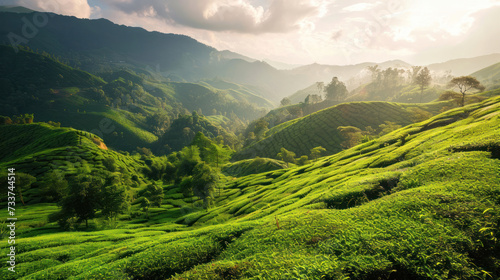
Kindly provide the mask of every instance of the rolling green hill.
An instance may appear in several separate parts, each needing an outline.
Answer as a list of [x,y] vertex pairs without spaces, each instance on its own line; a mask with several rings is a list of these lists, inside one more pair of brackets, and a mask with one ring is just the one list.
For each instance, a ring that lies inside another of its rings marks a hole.
[[255,158],[253,159],[244,160],[232,163],[229,163],[222,167],[222,172],[227,175],[231,176],[238,177],[246,176],[252,174],[257,174],[280,169],[289,168],[285,162],[273,159],[265,158]]
[[[181,208],[154,208],[148,221],[139,221],[129,216],[121,218],[118,228],[87,231],[63,232],[21,236],[16,250],[19,261],[15,275],[8,271],[4,261],[0,274],[3,279],[274,279],[495,279],[500,277],[500,246],[498,242],[500,218],[500,97],[493,97],[483,102],[445,112],[425,121],[407,126],[374,140],[304,166],[251,175],[227,182],[216,197],[216,205],[208,210],[189,212],[188,202]],[[19,224],[32,220],[31,227],[40,230],[51,226],[40,222],[53,205],[44,205],[45,211],[38,205],[29,205],[18,210]],[[165,203],[179,202],[177,189],[173,186],[165,188]],[[1,249],[6,249],[8,243],[2,242]]]
[[338,152],[342,149],[340,145],[344,140],[337,128],[340,126],[354,126],[362,130],[369,126],[376,129],[387,121],[395,122],[400,125],[407,125],[419,120],[422,116],[422,112],[426,115],[434,115],[446,104],[442,103],[431,103],[426,105],[408,104],[403,104],[383,102],[356,102],[352,103],[343,103],[317,112],[298,119],[292,120],[273,127],[266,134],[266,138],[245,148],[234,156],[235,161],[247,158],[252,158],[256,156],[263,157],[275,158],[282,147],[293,152],[298,156],[304,155],[308,155],[311,149],[318,146],[326,148],[328,154],[333,154]]
[[470,76],[476,77],[482,84],[490,88],[494,87],[498,87],[500,84],[500,63],[497,63],[490,66],[470,74]]
[[[21,125],[0,125],[0,139],[1,143],[0,163],[2,174],[9,167],[15,167],[17,173],[22,173],[32,175],[36,181],[30,188],[23,190],[24,202],[31,204],[43,201],[41,188],[47,174],[54,172],[61,174],[62,178],[77,174],[77,169],[87,165],[91,170],[106,170],[110,168],[105,162],[113,161],[114,168],[124,174],[135,175],[134,184],[140,185],[147,181],[142,170],[147,167],[145,163],[135,158],[121,154],[107,148],[102,139],[95,135],[90,133],[69,128],[59,128],[43,123],[34,123]],[[5,198],[0,201],[5,202]]]

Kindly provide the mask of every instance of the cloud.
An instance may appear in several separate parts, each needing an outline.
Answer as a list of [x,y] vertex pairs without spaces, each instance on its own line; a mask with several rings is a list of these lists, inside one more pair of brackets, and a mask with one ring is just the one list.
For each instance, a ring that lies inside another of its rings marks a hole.
[[325,4],[323,0],[273,0],[266,8],[260,5],[255,5],[249,0],[185,0],[181,1],[175,0],[101,0],[105,3],[127,14],[136,15],[140,17],[155,17],[163,20],[168,24],[185,26],[198,29],[213,31],[225,31],[256,34],[269,33],[284,33],[304,27],[311,27],[312,19],[323,16],[325,12]]
[[41,11],[51,12],[66,15],[75,16],[81,18],[88,18],[91,16],[92,10],[87,1],[88,0],[0,0],[0,5],[23,6],[34,10]]
[[347,12],[359,12],[369,10],[378,5],[380,3],[359,3],[357,4],[351,5],[343,8],[342,11]]

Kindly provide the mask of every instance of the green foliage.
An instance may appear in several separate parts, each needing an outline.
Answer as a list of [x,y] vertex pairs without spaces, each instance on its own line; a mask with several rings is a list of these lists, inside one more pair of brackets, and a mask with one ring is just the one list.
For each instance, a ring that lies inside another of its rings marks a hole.
[[[324,157],[308,165],[250,175],[233,180],[223,181],[219,195],[212,197],[212,206],[204,211],[189,206],[189,199],[183,199],[179,186],[166,186],[163,207],[148,209],[148,220],[131,214],[117,217],[118,229],[56,232],[52,223],[41,223],[48,214],[57,210],[54,204],[37,204],[19,208],[19,233],[23,240],[16,245],[22,263],[17,266],[15,276],[5,269],[0,270],[1,279],[70,279],[222,279],[226,278],[297,279],[495,279],[499,277],[499,237],[500,133],[500,97],[494,97],[482,102],[451,110],[328,157]],[[201,164],[196,167],[200,174],[208,174],[209,165]],[[135,162],[126,156],[118,156],[135,168]],[[100,151],[102,155],[113,156],[113,151]],[[141,197],[135,208],[144,207]],[[84,146],[91,151],[96,146]],[[405,143],[399,140],[405,135]]]
[[338,100],[343,100],[347,97],[348,93],[348,91],[344,83],[340,81],[339,81],[337,77],[333,77],[331,82],[329,84],[325,86],[324,90],[326,93],[326,99],[340,101]]
[[285,162],[273,159],[256,157],[255,159],[244,160],[232,163],[228,163],[222,167],[222,173],[232,176],[236,177],[240,177],[252,174],[262,173],[275,170],[287,168],[287,164]]
[[297,164],[301,166],[304,165],[308,164],[310,163],[310,159],[309,161],[308,156],[304,156],[306,155],[299,157],[301,158],[296,159]]
[[385,123],[379,125],[379,127],[381,130],[380,135],[384,135],[388,133],[398,129],[401,128],[401,125],[399,125],[394,122],[389,121],[385,121]]
[[151,203],[151,205],[158,207],[160,207],[162,203],[164,197],[163,188],[159,185],[155,183],[147,185],[143,192],[139,192],[139,195],[146,197]]
[[296,154],[292,152],[285,149],[286,148],[281,148],[280,152],[276,155],[277,158],[287,163],[295,163],[296,161],[295,157],[296,155]]
[[203,204],[204,208],[208,208],[212,203],[214,193],[219,181],[219,175],[207,164],[203,162],[199,162],[195,167],[193,171],[192,183],[193,185],[193,193],[197,196],[203,199]]
[[[317,112],[304,117],[285,122],[273,127],[266,133],[266,137],[260,141],[251,143],[247,145],[241,150],[235,153],[232,160],[239,160],[251,158],[258,156],[261,157],[276,158],[276,154],[280,152],[281,147],[293,152],[298,156],[306,155],[310,155],[310,150],[315,147],[320,146],[324,147],[328,151],[323,155],[330,155],[338,152],[342,150],[341,142],[345,141],[337,127],[342,126],[352,126],[362,129],[367,127],[378,128],[387,121],[395,122],[399,125],[408,125],[415,121],[416,113],[410,108],[417,108],[421,109],[418,114],[425,115],[424,111],[432,115],[438,114],[440,110],[448,104],[441,102],[427,104],[423,105],[419,104],[403,104],[383,102],[353,102],[340,104]],[[379,131],[371,135],[376,135]]]
[[67,193],[63,198],[61,202],[61,210],[57,217],[60,225],[63,227],[67,227],[71,218],[75,217],[79,218],[77,222],[85,221],[87,228],[88,226],[88,220],[94,218],[96,211],[100,209],[101,199],[101,191],[104,184],[103,179],[97,174],[90,174],[82,173],[71,180]]
[[348,149],[357,145],[360,143],[363,135],[361,130],[358,128],[351,126],[339,126],[337,129],[339,130],[342,136],[345,140],[341,144],[342,148]]
[[41,189],[42,196],[46,201],[51,202],[58,202],[65,194],[68,187],[68,183],[64,176],[63,172],[59,170],[54,170],[49,172],[44,175],[43,180],[39,185],[40,191]]
[[317,160],[322,154],[326,152],[326,149],[321,146],[317,146],[319,147],[312,148],[310,151],[310,156],[311,160]]
[[468,91],[473,90],[483,91],[485,88],[477,79],[471,76],[462,76],[460,77],[456,77],[452,79],[449,83],[448,87],[457,87],[462,95],[461,106],[463,107],[465,104],[465,96]]

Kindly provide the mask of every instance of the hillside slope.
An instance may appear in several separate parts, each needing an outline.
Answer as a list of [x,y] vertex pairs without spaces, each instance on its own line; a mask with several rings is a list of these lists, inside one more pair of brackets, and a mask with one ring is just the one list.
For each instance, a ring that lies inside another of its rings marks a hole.
[[[301,167],[247,176],[227,183],[217,197],[217,205],[212,209],[187,213],[159,209],[150,215],[153,221],[148,225],[130,222],[126,228],[84,232],[55,233],[23,238],[16,251],[22,262],[18,266],[16,276],[8,272],[4,262],[0,274],[3,279],[52,279],[56,278],[93,279],[376,279],[493,279],[500,277],[500,246],[498,242],[500,219],[500,96],[483,102],[445,112],[426,121],[408,126],[372,141]],[[177,222],[192,226],[184,227],[169,223],[167,217],[181,215]],[[28,215],[37,208],[28,208],[21,213]],[[173,195],[168,191],[165,200]]]
[[475,77],[484,85],[490,87],[499,86],[500,84],[500,63],[496,63],[473,73],[469,75]]
[[443,107],[443,103],[432,103],[428,105],[404,104],[381,102],[356,102],[354,103],[343,103],[317,112],[304,117],[286,122],[274,127],[266,134],[266,138],[250,146],[235,154],[234,159],[237,160],[248,158],[252,158],[256,156],[263,157],[275,158],[282,147],[293,152],[298,156],[309,154],[310,149],[318,146],[322,146],[327,149],[327,154],[334,154],[342,149],[340,145],[344,140],[337,128],[340,126],[354,126],[362,130],[369,126],[375,129],[380,125],[387,121],[395,122],[400,125],[407,125],[418,120],[418,116],[417,112],[425,111],[431,114],[436,114]]

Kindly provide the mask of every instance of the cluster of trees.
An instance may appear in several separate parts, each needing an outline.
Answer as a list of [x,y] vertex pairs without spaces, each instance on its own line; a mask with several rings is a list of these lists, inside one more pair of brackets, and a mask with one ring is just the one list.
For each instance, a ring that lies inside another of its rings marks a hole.
[[[157,157],[153,156],[150,150],[145,148],[139,148],[142,158],[148,167],[145,173],[154,180],[160,180],[168,184],[172,183],[179,186],[186,197],[198,197],[203,201],[203,205],[206,209],[212,205],[215,190],[218,185],[220,169],[221,164],[227,163],[234,152],[229,146],[217,143],[205,136],[202,132],[198,132],[193,139],[190,145],[177,152],[173,152],[167,156]],[[147,201],[142,200],[143,208],[147,209]]]
[[378,129],[374,129],[370,126],[365,127],[365,130],[362,130],[356,127],[352,126],[340,126],[337,128],[342,136],[344,140],[341,144],[341,148],[348,149],[357,145],[363,143],[370,141],[378,137],[386,134],[402,127],[394,122],[389,121],[385,121],[385,123],[380,125]]
[[0,116],[0,125],[20,124],[28,124],[33,123],[34,118],[34,114],[23,114],[21,115],[17,115],[12,117],[12,120],[10,117],[6,116]]
[[84,163],[77,173],[67,178],[62,174],[55,171],[49,172],[45,177],[41,189],[45,197],[55,200],[61,207],[60,211],[48,217],[52,221],[58,221],[59,225],[64,228],[69,228],[73,225],[84,222],[88,228],[88,220],[98,217],[115,218],[119,214],[128,211],[132,200],[130,189],[131,184],[130,177],[118,172],[113,173],[106,170],[92,170],[89,166]]
[[310,156],[304,155],[299,158],[296,158],[296,154],[293,152],[286,149],[282,147],[276,157],[278,159],[283,161],[288,164],[290,163],[294,164],[303,165],[307,164],[311,162],[311,160],[316,160],[323,155],[326,151],[326,149],[321,146],[317,146],[319,147],[312,148],[310,151]]
[[155,148],[156,152],[166,154],[175,151],[179,151],[183,148],[191,144],[195,137],[200,132],[211,139],[235,149],[240,143],[239,139],[232,133],[228,132],[220,126],[213,125],[208,119],[194,111],[193,111],[191,115],[182,115],[173,121],[170,126],[163,134],[160,138]]

